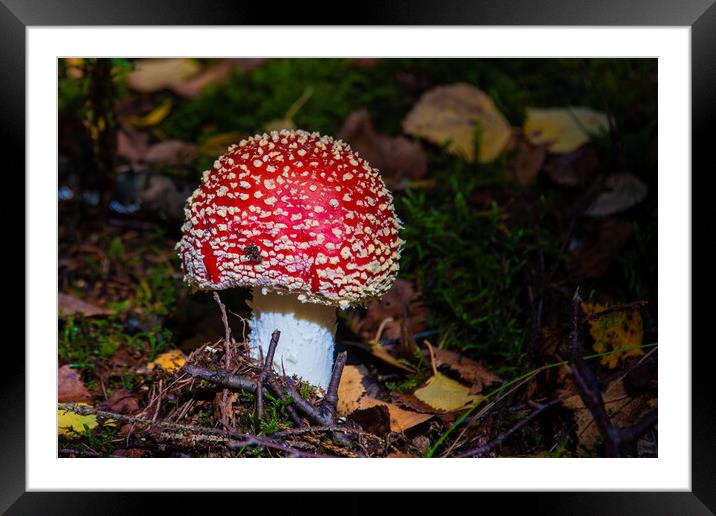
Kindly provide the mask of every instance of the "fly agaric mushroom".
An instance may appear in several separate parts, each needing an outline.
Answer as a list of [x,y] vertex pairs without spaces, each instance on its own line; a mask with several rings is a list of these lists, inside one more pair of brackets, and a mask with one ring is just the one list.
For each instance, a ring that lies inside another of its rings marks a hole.
[[281,342],[274,361],[277,367],[323,389],[328,387],[333,361],[337,306],[343,309],[378,298],[389,290],[397,274],[402,241],[399,237],[400,222],[395,213],[391,195],[377,171],[343,142],[314,132],[282,130],[251,137],[228,149],[203,176],[202,183],[187,201],[182,238],[177,245],[187,283],[200,290],[218,290],[239,287],[252,287],[253,293],[249,340],[252,356],[258,357],[260,344],[265,351],[274,330],[281,330]]

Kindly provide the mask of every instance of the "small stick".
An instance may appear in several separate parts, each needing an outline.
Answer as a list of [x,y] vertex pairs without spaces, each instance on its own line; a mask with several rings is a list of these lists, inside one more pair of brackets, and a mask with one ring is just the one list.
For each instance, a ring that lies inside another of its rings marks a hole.
[[280,336],[280,332],[277,328],[272,334],[271,340],[269,346],[262,370],[257,383],[257,404],[256,408],[257,412],[257,416],[260,421],[263,417],[263,383],[266,377],[268,371],[272,371],[272,366],[273,360]]
[[[231,346],[231,333],[226,312],[226,309],[219,296],[218,292],[214,291],[213,296],[221,311],[221,318],[224,326],[225,332],[224,346],[225,352],[224,360],[226,369],[231,370],[232,357]],[[228,389],[225,388],[222,393],[222,404],[221,408],[222,418],[222,424],[228,429],[233,427],[230,420],[230,405],[228,397]]]
[[557,398],[547,403],[539,405],[537,409],[521,420],[511,428],[501,434],[495,439],[489,443],[483,446],[469,450],[458,455],[455,456],[459,458],[472,457],[478,457],[483,455],[502,445],[512,434],[534,419],[547,409],[557,404],[562,401],[562,398]]
[[192,364],[187,364],[183,366],[182,370],[193,377],[203,379],[215,384],[229,388],[239,390],[245,390],[251,392],[256,392],[257,386],[257,382],[252,379],[245,376],[233,374],[223,369],[210,369]]
[[[154,421],[141,417],[125,415],[97,409],[73,403],[58,404],[59,409],[76,413],[82,415],[95,415],[105,418],[135,424],[139,424],[177,432],[173,439],[180,438],[207,442],[212,437],[218,437],[224,440],[228,440],[228,446],[232,448],[244,446],[264,446],[278,449],[298,457],[306,456],[317,457],[319,455],[309,454],[286,446],[273,439],[235,431],[228,431],[206,427],[160,421]],[[232,446],[238,439],[239,445]],[[182,432],[188,432],[188,434],[179,434]]]
[[[257,386],[257,382],[249,378],[240,375],[236,375],[222,369],[209,369],[192,364],[188,364],[183,367],[183,370],[192,376],[200,378],[211,382],[215,384],[224,386],[234,389],[242,389],[251,392],[256,392]],[[269,386],[277,395],[281,396],[286,395],[292,399],[296,406],[300,410],[310,419],[316,423],[322,425],[331,425],[330,421],[318,412],[318,410],[301,396],[292,385],[288,384],[282,385],[278,382],[278,375],[268,370],[266,380]]]
[[338,395],[338,390],[342,374],[347,358],[347,352],[338,353],[332,372],[331,378],[327,389],[325,398],[322,407],[323,412],[326,417],[330,419],[332,425],[335,423],[335,418],[337,409]]

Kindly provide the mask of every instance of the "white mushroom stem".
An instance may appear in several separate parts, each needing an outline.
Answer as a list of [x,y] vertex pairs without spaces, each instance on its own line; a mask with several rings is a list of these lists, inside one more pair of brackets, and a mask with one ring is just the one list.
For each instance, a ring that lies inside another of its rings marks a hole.
[[260,358],[259,345],[266,356],[273,331],[278,329],[281,333],[273,362],[274,369],[280,373],[284,371],[287,376],[296,375],[309,384],[326,389],[330,380],[334,358],[334,347],[336,327],[336,308],[322,304],[302,303],[295,294],[279,294],[259,288],[253,288],[253,299],[249,304],[253,311],[249,324],[249,341],[252,357]]

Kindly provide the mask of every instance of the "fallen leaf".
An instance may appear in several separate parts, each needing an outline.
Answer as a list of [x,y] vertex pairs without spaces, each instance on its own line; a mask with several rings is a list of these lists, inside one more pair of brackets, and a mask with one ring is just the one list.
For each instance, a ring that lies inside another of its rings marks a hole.
[[369,341],[375,338],[375,334],[386,319],[393,319],[385,324],[381,337],[388,339],[397,339],[401,337],[401,322],[407,308],[410,321],[410,328],[413,333],[418,333],[424,330],[424,319],[426,315],[426,310],[423,304],[418,300],[419,296],[410,281],[397,279],[391,288],[380,300],[371,302],[367,307],[366,314],[364,318],[355,324],[354,330],[359,333],[364,341]]
[[[601,363],[614,369],[622,358],[642,355],[644,351],[640,348],[643,337],[643,322],[638,310],[632,309],[622,311],[608,313],[603,316],[589,320],[590,334],[595,341],[593,347],[594,351],[598,353],[610,351],[616,352],[601,357]],[[582,303],[582,309],[586,315],[597,315],[608,307],[603,305]]]
[[605,189],[587,209],[585,215],[594,217],[614,214],[628,209],[639,203],[646,197],[648,189],[647,185],[634,175],[627,173],[622,173],[609,175],[605,181]]
[[370,353],[374,356],[382,361],[406,372],[413,372],[414,368],[407,365],[401,362],[395,357],[379,342],[375,340],[370,340],[368,344]]
[[588,183],[598,175],[600,163],[596,151],[592,145],[588,144],[582,146],[576,150],[567,154],[550,157],[544,164],[544,170],[548,177],[561,186],[574,187],[583,186]]
[[414,391],[414,395],[420,400],[424,402],[438,410],[447,411],[454,411],[469,408],[477,404],[485,397],[481,395],[471,394],[469,388],[454,380],[438,372],[429,378],[424,386]]
[[606,114],[583,107],[569,107],[548,109],[528,108],[523,131],[529,141],[535,145],[548,144],[550,153],[559,154],[565,154],[573,151],[589,141],[591,135],[609,130],[609,122]]
[[89,402],[92,398],[79,373],[68,365],[64,365],[58,369],[58,402],[62,403],[71,402]]
[[168,372],[172,372],[181,368],[186,362],[186,358],[180,350],[171,350],[160,355],[153,361],[147,365],[147,369],[151,371],[158,366]]
[[167,98],[146,114],[142,116],[128,115],[121,118],[122,122],[137,128],[147,128],[157,125],[163,121],[170,113],[173,105],[172,100]]
[[436,410],[426,403],[420,400],[412,394],[401,392],[391,392],[391,401],[395,404],[401,407],[415,412],[424,413],[436,414]]
[[60,292],[58,295],[58,306],[59,318],[64,318],[74,314],[79,313],[86,317],[98,316],[112,314],[111,310],[93,305],[71,295]]
[[391,431],[391,418],[387,406],[381,404],[377,404],[372,406],[358,408],[349,415],[348,414],[347,420],[360,426],[365,431],[376,435],[383,436]]
[[145,155],[143,156],[143,160],[153,165],[179,166],[188,165],[196,158],[197,154],[196,146],[190,143],[179,140],[166,140],[157,143],[148,148]]
[[136,62],[137,68],[128,74],[127,79],[127,84],[130,88],[144,93],[148,93],[171,88],[188,80],[194,76],[200,71],[201,67],[196,61],[189,59],[138,59]]
[[131,414],[137,412],[139,409],[139,401],[136,396],[126,389],[120,388],[108,399],[101,404],[102,408],[108,411],[121,414]]
[[494,383],[503,381],[499,377],[477,362],[468,358],[457,352],[438,348],[433,348],[436,366],[446,365],[458,373],[462,379],[470,383],[472,387],[470,390],[472,394],[481,392],[483,388],[488,386]]
[[[83,434],[86,426],[90,430],[94,428],[98,425],[96,416],[94,414],[82,415],[76,413],[68,410],[57,410],[58,424],[58,435],[68,438],[76,438]],[[91,407],[89,403],[77,403],[77,405]]]
[[390,403],[385,402],[364,396],[359,403],[359,409],[364,409],[380,405],[387,408],[390,418],[390,425],[391,431],[398,432],[402,432],[431,418],[433,414],[422,414],[409,411],[400,408]]
[[338,389],[338,395],[337,412],[339,416],[345,416],[351,413],[358,408],[359,401],[366,392],[366,390],[362,383],[363,375],[357,367],[353,365],[346,365],[343,370]]
[[[642,395],[632,399],[626,394],[622,380],[617,379],[609,383],[606,390],[602,394],[603,402],[612,423],[619,428],[629,427],[636,423],[651,407],[648,398]],[[577,427],[576,432],[580,444],[587,448],[593,447],[601,435],[591,413],[585,405],[578,394],[561,401],[564,406],[573,410]]]
[[398,185],[402,179],[412,180],[424,177],[427,173],[427,155],[419,143],[411,141],[404,137],[391,137],[377,132],[372,125],[371,117],[367,110],[363,109],[348,114],[337,136],[346,142],[373,166],[379,170],[383,178],[391,185]]
[[426,139],[439,145],[447,144],[448,151],[461,156],[469,162],[475,161],[475,146],[478,133],[480,138],[477,142],[479,147],[478,162],[485,163],[492,161],[504,150],[512,135],[512,128],[489,96],[477,88],[464,82],[450,85],[437,87],[425,93],[403,121],[403,128],[406,133]]

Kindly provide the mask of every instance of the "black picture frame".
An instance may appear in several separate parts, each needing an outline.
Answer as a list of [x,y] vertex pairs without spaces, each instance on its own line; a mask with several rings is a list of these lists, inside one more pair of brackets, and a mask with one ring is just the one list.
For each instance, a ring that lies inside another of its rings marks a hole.
[[[470,2],[444,1],[364,2],[353,12],[343,11],[332,20],[311,18],[318,13],[333,13],[335,3],[312,2],[309,8],[299,3],[267,11],[265,3],[231,2],[223,0],[184,1],[158,0],[0,0],[0,61],[5,78],[0,81],[0,140],[12,151],[3,153],[5,170],[25,171],[25,155],[19,151],[25,144],[25,29],[30,26],[99,25],[276,25],[293,24],[318,25],[466,25],[683,26],[691,28],[692,130],[692,178],[713,171],[712,144],[708,128],[716,122],[716,0],[695,0],[676,2],[665,0],[487,0]],[[713,514],[716,509],[716,411],[712,398],[712,345],[706,340],[692,339],[692,492],[587,493],[531,493],[502,495],[480,494],[469,497],[480,496],[483,505],[489,495],[502,511],[526,504],[541,514]],[[0,397],[3,415],[0,422],[0,510],[12,514],[125,514],[150,509],[145,496],[122,493],[25,493],[25,355],[18,338],[13,344],[5,343],[3,358],[5,365],[0,376]],[[355,492],[340,499],[343,508],[329,511],[333,514],[367,512],[375,502]],[[158,501],[164,505],[162,512],[173,514],[173,506],[181,506],[183,514],[198,497],[164,493]],[[692,320],[708,321],[707,305],[684,299],[692,305]],[[691,208],[694,229],[709,220]],[[24,174],[13,173],[17,192],[24,191]],[[24,248],[24,229],[15,239],[17,249]],[[272,495],[272,504],[293,498]],[[692,199],[709,192],[692,188]],[[221,502],[213,497],[212,505]]]

